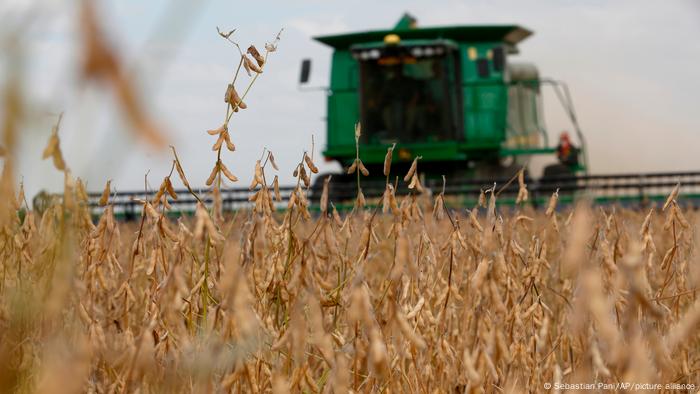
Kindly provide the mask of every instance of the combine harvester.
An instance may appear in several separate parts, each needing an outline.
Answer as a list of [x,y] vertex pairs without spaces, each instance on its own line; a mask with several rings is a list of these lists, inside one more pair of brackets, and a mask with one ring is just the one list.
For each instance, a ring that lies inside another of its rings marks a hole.
[[[585,138],[579,126],[569,90],[564,82],[541,77],[535,64],[511,61],[519,53],[518,44],[531,35],[531,31],[516,25],[469,25],[418,28],[414,18],[406,13],[392,29],[316,37],[316,40],[333,48],[327,107],[327,145],[324,155],[328,161],[337,161],[344,168],[352,164],[356,155],[353,127],[356,122],[361,122],[360,156],[373,178],[362,184],[365,194],[380,195],[383,191],[382,165],[388,147],[396,143],[392,171],[404,173],[416,155],[422,157],[419,167],[428,186],[435,190],[447,176],[450,194],[472,194],[496,182],[502,185],[522,168],[526,169],[533,155],[551,156],[553,164],[548,165],[539,180],[528,179],[529,187],[543,200],[557,188],[571,200],[576,192],[585,191],[599,202],[635,202],[664,197],[679,181],[686,186],[696,185],[700,178],[696,173],[589,175]],[[542,89],[552,89],[569,119],[578,141],[565,152],[551,142],[545,127],[542,102]],[[332,174],[331,195],[339,199],[353,198],[357,184],[352,175]],[[303,60],[300,81],[302,86],[309,81],[311,60]],[[325,176],[319,176],[313,188],[318,192]]]
[[[681,182],[686,202],[700,199],[700,172],[602,175],[589,175],[586,145],[567,85],[560,81],[541,77],[535,64],[513,62],[519,43],[531,35],[531,31],[516,25],[451,26],[418,28],[413,17],[405,14],[393,29],[317,37],[318,41],[333,48],[329,88],[320,88],[327,92],[327,145],[323,154],[328,161],[336,161],[345,169],[355,160],[356,150],[353,130],[356,122],[361,122],[360,156],[371,176],[362,180],[363,193],[368,197],[380,197],[384,190],[382,167],[387,148],[396,143],[392,174],[403,174],[416,156],[422,156],[419,166],[424,185],[433,190],[442,188],[442,174],[447,178],[446,194],[456,196],[463,205],[472,206],[480,191],[494,184],[504,185],[536,155],[550,156],[554,164],[547,166],[539,179],[527,178],[532,203],[538,205],[546,201],[554,190],[560,189],[560,202],[567,203],[583,193],[600,203],[642,204],[665,198],[677,183]],[[569,119],[577,141],[569,150],[568,155],[562,155],[548,136],[543,117],[542,89],[552,89]],[[325,175],[333,175],[330,185],[330,197],[333,202],[350,201],[356,196],[356,178],[340,173],[318,175],[311,191],[312,198],[318,198]],[[141,206],[132,199],[149,197],[142,192],[118,193],[115,200],[116,207],[127,216],[136,215]],[[248,190],[244,188],[221,190],[225,210],[248,206]],[[312,63],[307,59],[302,62],[300,88],[307,90]],[[180,212],[193,211],[195,200],[183,197],[172,203]],[[500,198],[501,204],[515,201],[516,184],[504,190]],[[406,192],[404,182],[399,182],[398,195]],[[100,194],[93,195],[95,203]]]
[[[327,148],[324,152],[325,157],[348,167],[356,157],[353,124],[359,121],[362,125],[361,158],[371,173],[380,173],[387,147],[396,142],[397,165],[406,167],[416,155],[422,156],[421,169],[428,177],[445,175],[449,178],[493,179],[510,176],[526,164],[532,155],[553,155],[557,149],[550,146],[542,114],[541,87],[550,86],[556,92],[569,116],[579,141],[581,158],[585,158],[585,144],[566,85],[553,80],[540,78],[537,67],[529,63],[514,63],[509,60],[518,53],[518,44],[533,33],[515,25],[458,26],[417,28],[412,17],[406,14],[393,29],[317,37],[318,41],[333,48],[327,115]],[[586,172],[586,162],[554,165],[544,171],[549,175],[569,175]],[[309,78],[310,61],[305,59],[302,64],[300,83],[305,84]]]

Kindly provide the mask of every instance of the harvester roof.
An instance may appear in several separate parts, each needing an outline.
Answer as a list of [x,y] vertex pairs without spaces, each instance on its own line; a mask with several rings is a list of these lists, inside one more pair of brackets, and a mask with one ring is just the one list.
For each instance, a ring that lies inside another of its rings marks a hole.
[[517,25],[464,25],[429,27],[411,27],[414,23],[408,24],[402,22],[410,16],[404,16],[399,22],[394,29],[369,31],[314,37],[318,41],[336,49],[346,49],[355,44],[382,41],[387,34],[397,34],[403,39],[449,39],[460,42],[500,41],[514,46],[532,34],[531,31]]

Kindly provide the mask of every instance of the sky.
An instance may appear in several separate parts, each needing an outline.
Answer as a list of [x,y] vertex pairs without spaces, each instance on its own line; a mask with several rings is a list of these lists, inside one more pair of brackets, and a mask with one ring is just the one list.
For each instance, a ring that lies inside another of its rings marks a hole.
[[[238,186],[248,186],[256,162],[265,148],[275,152],[282,184],[292,182],[292,169],[305,150],[311,150],[313,136],[316,158],[325,146],[325,94],[322,90],[300,91],[297,84],[301,59],[309,58],[313,61],[311,87],[327,87],[331,50],[310,38],[317,35],[392,27],[405,11],[415,16],[421,26],[473,24],[520,24],[536,33],[520,44],[520,55],[510,60],[536,63],[542,75],[568,82],[587,142],[591,173],[612,173],[693,170],[700,169],[700,120],[698,116],[700,85],[700,2],[692,0],[660,1],[634,0],[526,1],[510,0],[356,1],[298,0],[294,2],[262,0],[253,2],[164,0],[139,1],[113,0],[97,2],[99,15],[110,42],[129,67],[145,105],[177,149],[191,183],[202,187],[216,158],[210,149],[215,140],[204,131],[220,125],[226,111],[223,96],[239,59],[234,47],[216,35],[216,26],[224,30],[237,29],[233,37],[245,48],[251,43],[262,49],[284,27],[278,51],[272,54],[264,72],[252,88],[247,100],[249,108],[236,114],[229,128],[237,151],[224,154],[223,161],[241,180]],[[0,4],[0,20],[7,21],[0,30],[0,50],[7,51],[9,43],[20,42],[23,52],[25,96],[33,111],[21,129],[17,171],[30,196],[44,188],[54,191],[62,189],[62,176],[40,156],[58,112],[65,113],[60,133],[65,158],[73,174],[87,181],[89,190],[100,191],[108,178],[117,190],[142,189],[146,171],[152,188],[170,171],[171,155],[168,150],[155,150],[132,136],[110,93],[100,86],[80,81],[78,71],[81,53],[76,0],[3,0]],[[571,126],[553,93],[545,90],[544,105],[550,140]],[[0,86],[6,86],[8,58],[0,56]],[[548,157],[533,161],[533,174],[555,159]],[[337,171],[339,166],[316,159],[322,172]]]

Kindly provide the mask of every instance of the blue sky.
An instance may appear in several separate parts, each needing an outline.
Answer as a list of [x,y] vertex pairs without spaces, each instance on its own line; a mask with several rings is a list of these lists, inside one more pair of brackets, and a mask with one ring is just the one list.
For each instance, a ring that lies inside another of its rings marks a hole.
[[[700,56],[700,6],[692,0],[668,2],[648,1],[383,1],[323,1],[319,0],[234,2],[228,1],[99,1],[99,13],[112,42],[126,60],[152,113],[160,120],[179,153],[193,184],[202,185],[215,159],[210,149],[213,139],[204,132],[220,124],[225,109],[222,97],[238,59],[232,47],[216,35],[215,27],[238,29],[234,37],[243,45],[254,43],[260,48],[284,26],[282,41],[247,100],[250,108],[234,116],[230,133],[239,150],[223,158],[245,186],[264,147],[271,149],[280,163],[282,181],[290,182],[293,164],[315,139],[317,156],[325,145],[325,97],[323,92],[299,92],[296,86],[301,58],[313,58],[312,86],[326,86],[331,51],[310,39],[312,35],[391,27],[404,11],[414,14],[421,25],[517,23],[536,32],[521,45],[520,61],[536,62],[542,74],[569,82],[583,129],[587,136],[593,173],[699,169],[700,157],[694,152],[700,144],[700,117],[696,116],[700,81],[696,69]],[[154,187],[170,168],[170,153],[155,151],[132,138],[111,97],[98,86],[79,84],[76,71],[80,56],[76,22],[77,0],[6,0],[0,3],[0,19],[20,22],[28,14],[34,15],[32,24],[10,23],[0,30],[0,42],[5,42],[16,25],[21,25],[27,68],[27,95],[36,114],[23,128],[18,170],[31,194],[41,187],[59,188],[62,181],[48,162],[38,161],[53,118],[48,113],[66,112],[62,136],[66,159],[74,174],[87,180],[91,189],[100,190],[108,177],[119,190],[141,188],[146,170]],[[552,94],[544,96],[549,132],[553,136],[570,126]],[[3,62],[0,58],[0,82],[5,78]]]

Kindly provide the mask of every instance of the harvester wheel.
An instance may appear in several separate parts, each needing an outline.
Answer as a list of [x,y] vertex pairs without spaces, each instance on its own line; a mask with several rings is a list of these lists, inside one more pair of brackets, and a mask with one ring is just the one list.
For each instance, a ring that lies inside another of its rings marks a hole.
[[564,177],[573,176],[574,174],[572,170],[567,166],[563,164],[558,163],[556,164],[552,164],[545,167],[542,178],[547,178]]
[[576,180],[571,180],[575,175],[571,168],[561,163],[557,163],[546,166],[540,179],[540,190],[546,194],[551,193],[560,188],[560,194],[567,194],[571,193],[572,188],[575,190],[577,184]]
[[310,198],[313,203],[319,203],[320,201],[323,189],[324,181],[328,176],[332,176],[332,177],[329,183],[329,202],[337,203],[355,198],[356,194],[355,177],[342,173],[324,173],[318,175],[314,180],[312,184]]

